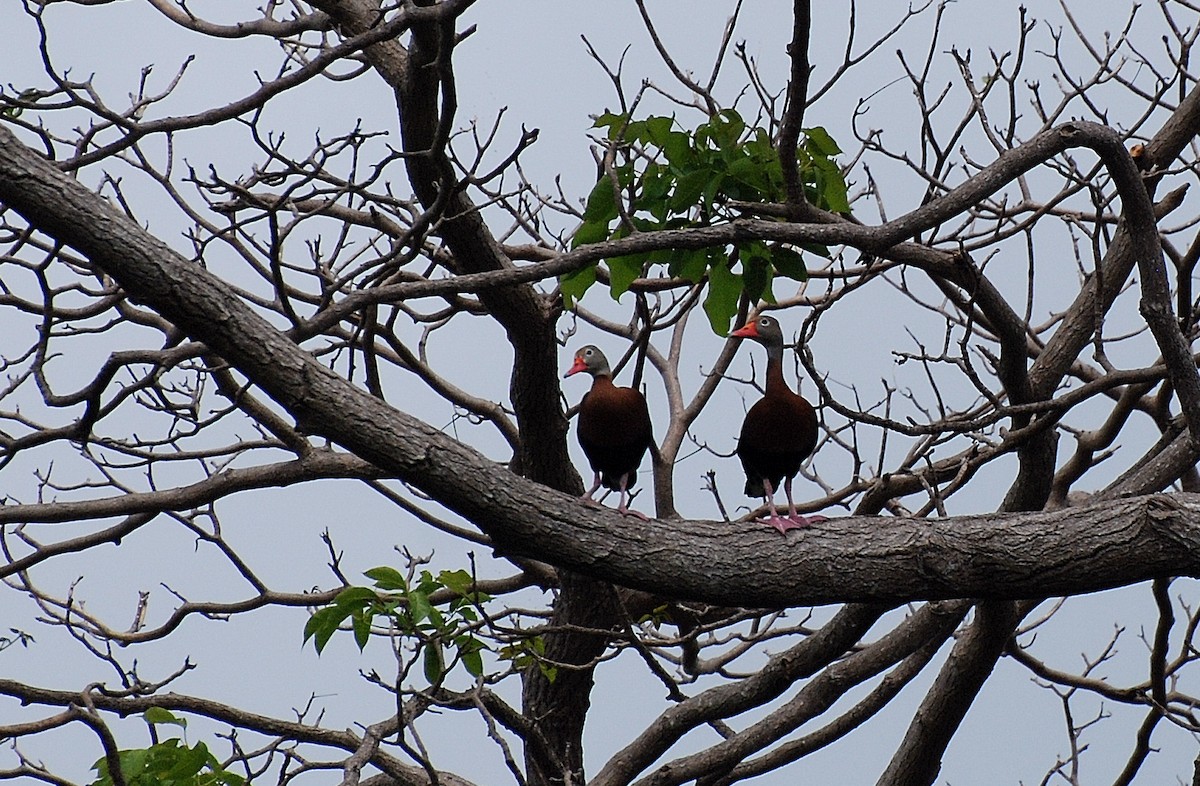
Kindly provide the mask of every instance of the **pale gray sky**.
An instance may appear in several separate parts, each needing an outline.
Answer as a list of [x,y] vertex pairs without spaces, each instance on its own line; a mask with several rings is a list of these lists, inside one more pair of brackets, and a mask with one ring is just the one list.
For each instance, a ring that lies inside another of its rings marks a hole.
[[[508,107],[497,150],[510,148],[523,125],[541,128],[540,140],[521,158],[527,175],[548,190],[557,176],[568,194],[584,196],[596,177],[585,135],[592,115],[616,104],[607,78],[587,53],[582,34],[611,65],[625,53],[626,85],[635,91],[643,76],[670,85],[631,4],[544,0],[483,2],[463,18],[479,28],[461,47],[456,62],[461,124],[475,118],[486,128],[502,107]],[[137,653],[144,674],[161,677],[188,656],[199,666],[175,688],[286,717],[313,694],[332,728],[381,719],[389,711],[388,697],[359,678],[358,670],[394,671],[384,647],[370,647],[361,656],[348,637],[336,637],[322,658],[300,644],[304,613],[248,615],[221,626],[195,626]],[[263,577],[291,591],[331,582],[319,533],[328,527],[345,553],[343,567],[351,577],[390,558],[393,543],[419,553],[436,551],[435,568],[462,567],[471,546],[428,532],[352,482],[330,482],[230,499],[219,508],[231,540],[252,554]],[[1067,747],[1058,700],[1012,663],[1002,662],[951,745],[939,784],[1037,783]],[[176,29],[138,1],[91,8],[64,5],[47,10],[56,65],[80,79],[94,74],[98,89],[117,100],[133,89],[142,66],[155,65],[151,83],[162,87],[197,39]],[[118,616],[132,611],[139,588],[157,591],[151,613],[165,614],[172,600],[157,587],[161,580],[187,595],[209,585],[208,569],[228,570],[194,549],[188,534],[165,524],[139,532],[135,548],[109,549],[45,566],[39,577],[60,592],[80,573],[90,609]],[[1145,647],[1135,638],[1153,616],[1148,590],[1137,588],[1070,600],[1068,611],[1039,634],[1040,654],[1065,668],[1078,668],[1083,653],[1097,653],[1117,627],[1128,627],[1116,657],[1102,669],[1120,684],[1144,669]],[[883,378],[901,386],[921,384],[918,368],[895,366],[889,345],[871,342],[871,331],[888,318],[891,292],[863,292],[854,308],[831,312],[811,350],[836,391],[855,383],[872,401]],[[934,672],[931,668],[893,706],[847,740],[759,783],[872,783],[885,766]],[[300,150],[319,132],[333,135],[361,117],[366,128],[396,130],[391,92],[369,73],[352,83],[310,87],[270,108]],[[588,769],[592,773],[662,708],[663,690],[628,653],[600,670],[588,737]],[[184,114],[254,89],[254,68],[272,69],[276,51],[268,42],[205,41],[177,94],[157,111]],[[859,98],[873,96],[865,123],[900,137],[916,122],[907,84],[896,82],[894,46],[886,46],[856,95],[832,94],[810,109],[805,122],[825,126],[851,149],[850,117]],[[33,627],[37,645],[0,654],[6,675],[62,689],[113,676],[59,633]],[[650,7],[683,68],[707,75],[730,4],[656,1]],[[1016,33],[1016,7],[972,0],[948,5],[940,50],[1005,51]],[[783,86],[790,25],[787,4],[750,3],[735,36],[758,62],[769,88]],[[484,784],[509,778],[472,717],[460,733],[426,732],[434,761]],[[0,26],[7,40],[0,79],[17,87],[44,84],[31,24],[14,1],[0,5]],[[443,357],[470,354],[456,373],[483,394],[503,398],[508,386],[503,340],[495,336],[473,336],[461,346],[436,346]],[[1141,712],[1117,711],[1088,733],[1085,782],[1106,782],[1124,761]],[[743,505],[736,462],[701,455],[682,463],[675,478],[684,514],[714,517],[711,499],[699,490],[699,474],[716,466],[726,504]],[[1158,749],[1138,782],[1167,784],[1188,776],[1198,747],[1190,734],[1164,723],[1155,734]],[[180,138],[181,156],[198,167],[216,161],[230,171],[253,157],[232,134],[220,131]],[[841,10],[817,9],[814,83],[822,83],[845,40]],[[156,234],[186,250],[179,216],[154,210],[155,192],[130,191]],[[896,175],[882,186],[892,217],[919,204],[921,184],[881,165],[875,176]],[[998,466],[982,479],[978,496],[957,498],[955,513],[994,508],[1009,481]],[[861,41],[894,22],[903,4],[874,0],[860,5]],[[439,426],[450,419],[444,402],[414,389],[412,410]],[[728,417],[712,414],[700,425],[720,450],[733,448]],[[63,739],[48,735],[21,745],[62,768]],[[87,732],[69,732],[87,754],[64,774],[83,780],[97,749]],[[8,593],[3,627],[27,627],[33,610]],[[4,471],[7,493],[29,494],[33,482],[19,463]],[[730,103],[745,80],[731,60],[716,93]],[[714,339],[697,321],[695,385]],[[923,57],[931,24],[921,20],[902,41]],[[233,21],[224,2],[194,6],[219,21]],[[731,388],[713,413],[741,410],[740,394]],[[832,476],[846,469],[836,458],[817,458],[816,468]],[[483,574],[505,573],[486,554],[476,550]],[[210,739],[213,728],[195,722],[188,739]],[[138,721],[125,721],[127,745],[139,744]],[[606,293],[595,291],[584,305],[606,308]],[[1137,108],[1110,106],[1114,125]],[[1078,717],[1101,709],[1095,701],[1080,700]],[[576,402],[586,385],[567,382],[567,397]],[[942,81],[952,77],[948,59],[933,70]],[[1048,293],[1037,318],[1061,304]],[[1055,5],[1037,1],[1032,13],[1053,13]],[[668,104],[647,100],[648,111],[668,112]],[[1196,596],[1191,581],[1180,581],[1175,590]],[[745,350],[736,373],[751,373]],[[1092,13],[1083,22],[1103,26],[1104,17]],[[17,709],[0,702],[0,721]],[[571,346],[592,339],[583,327]],[[816,493],[798,480],[798,497]],[[1074,267],[1065,261],[1063,273],[1073,284]],[[0,750],[0,768],[11,765],[9,753]],[[545,602],[530,592],[529,606]],[[471,360],[491,356],[490,367]],[[501,450],[494,438],[483,449]]]

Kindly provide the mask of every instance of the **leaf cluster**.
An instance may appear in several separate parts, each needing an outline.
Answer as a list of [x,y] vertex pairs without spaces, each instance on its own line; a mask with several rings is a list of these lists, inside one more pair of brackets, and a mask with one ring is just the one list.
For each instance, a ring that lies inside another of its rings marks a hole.
[[[117,760],[126,786],[241,786],[246,782],[244,778],[223,768],[221,764],[201,741],[190,747],[181,739],[171,738],[146,748],[119,751]],[[186,720],[162,708],[150,708],[142,716],[150,725],[167,724],[186,729]],[[115,783],[106,758],[101,758],[92,766],[98,776],[91,786],[111,786]]]
[[[488,594],[473,590],[474,580],[466,570],[442,571],[435,576],[430,571],[423,571],[412,581],[394,568],[383,566],[368,570],[363,574],[374,581],[373,587],[359,586],[348,587],[338,594],[330,605],[315,612],[304,626],[304,642],[312,639],[318,654],[322,651],[334,633],[348,621],[360,651],[364,649],[374,631],[382,629],[412,641],[423,661],[424,675],[431,685],[439,684],[455,663],[460,663],[473,678],[483,675],[482,651],[488,647],[474,634],[480,620],[481,605],[492,599]],[[434,603],[431,598],[436,592],[447,590],[454,596],[444,603]],[[447,650],[455,654],[448,667],[446,659]]]
[[[748,126],[734,108],[718,111],[692,131],[681,130],[673,117],[657,116],[635,121],[627,114],[604,113],[595,120],[594,127],[605,131],[612,164],[600,177],[587,198],[583,220],[572,239],[572,247],[622,238],[635,233],[708,226],[736,218],[735,203],[776,203],[785,199],[786,187],[779,156],[766,130]],[[606,258],[611,296],[616,300],[653,266],[660,266],[668,276],[709,285],[704,306],[714,332],[725,335],[741,298],[775,300],[770,285],[777,274],[800,282],[808,278],[802,255],[794,248],[752,240],[728,248],[670,249]],[[805,198],[822,209],[843,213],[849,212],[846,182],[834,158],[841,150],[824,128],[810,128],[796,151]],[[568,308],[597,281],[594,264],[561,277],[560,286]],[[827,256],[827,249],[814,246],[807,251]]]

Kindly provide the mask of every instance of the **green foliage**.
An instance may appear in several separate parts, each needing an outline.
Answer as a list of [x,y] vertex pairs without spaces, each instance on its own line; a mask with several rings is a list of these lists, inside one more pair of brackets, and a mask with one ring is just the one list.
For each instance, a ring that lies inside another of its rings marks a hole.
[[[144,749],[124,750],[118,752],[121,773],[127,786],[243,786],[245,778],[226,770],[202,742],[190,747],[179,739],[168,739]],[[142,717],[150,724],[168,724],[185,728],[187,721],[162,708],[150,708]],[[114,783],[106,758],[101,758],[92,765],[98,776],[91,786],[110,786]]]
[[[765,129],[748,127],[735,109],[722,110],[691,131],[680,130],[672,117],[653,116],[637,121],[624,114],[607,113],[597,118],[593,127],[604,130],[617,151],[612,173],[601,176],[586,200],[582,223],[572,239],[572,248],[627,236],[633,231],[646,232],[721,224],[736,217],[728,202],[779,202],[785,200],[785,185],[779,157]],[[673,249],[606,259],[612,298],[619,299],[636,279],[658,264],[667,275],[709,284],[704,307],[715,333],[726,334],[743,293],[752,300],[772,299],[771,282],[777,274],[800,282],[808,277],[801,254],[791,248],[754,241],[729,248]],[[833,138],[822,128],[807,129],[796,156],[807,200],[833,212],[849,213],[847,186],[834,157],[841,152]],[[595,265],[562,276],[559,284],[568,308],[596,282]],[[827,257],[827,249],[816,246],[804,250]],[[625,200],[626,212],[622,215],[619,199]]]
[[[465,570],[443,571],[436,576],[425,570],[412,582],[394,568],[383,566],[366,571],[364,575],[374,581],[373,587],[350,586],[338,594],[330,605],[315,612],[305,625],[304,642],[311,638],[318,653],[322,652],[332,635],[348,621],[359,649],[364,649],[373,630],[384,627],[413,641],[422,661],[424,676],[431,685],[439,684],[454,665],[459,663],[473,678],[483,674],[482,652],[488,647],[474,634],[480,619],[477,609],[491,597],[473,590],[473,579]],[[449,590],[453,597],[443,603],[434,604],[430,597],[442,590]],[[455,658],[447,666],[446,655],[449,650]]]
[[506,645],[498,652],[501,658],[511,661],[518,669],[523,670],[537,664],[543,675],[552,683],[557,677],[557,668],[546,661],[544,657],[545,649],[545,640],[541,635],[523,638],[512,644]]
[[[11,104],[6,106],[0,106],[0,117],[19,118],[24,111],[22,107]],[[21,91],[17,97],[19,100],[26,101],[35,99],[40,95],[40,91],[34,88],[30,88]],[[0,88],[0,101],[4,100],[3,90]]]

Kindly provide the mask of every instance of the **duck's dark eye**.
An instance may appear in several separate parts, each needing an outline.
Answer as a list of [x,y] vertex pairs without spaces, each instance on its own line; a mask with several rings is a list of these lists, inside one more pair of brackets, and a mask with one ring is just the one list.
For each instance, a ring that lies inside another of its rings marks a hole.
[[586,349],[584,353],[585,357],[591,357],[593,354],[593,350],[591,349]]
[[772,324],[773,320],[769,317],[764,316],[760,318],[760,325],[765,326],[763,327],[768,327]]

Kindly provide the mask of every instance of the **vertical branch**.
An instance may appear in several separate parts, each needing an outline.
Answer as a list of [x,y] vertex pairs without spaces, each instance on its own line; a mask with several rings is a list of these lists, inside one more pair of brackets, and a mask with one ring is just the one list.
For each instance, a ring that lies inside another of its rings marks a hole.
[[915,714],[902,743],[878,782],[878,786],[928,786],[934,782],[940,769],[943,754],[984,683],[991,674],[1021,618],[1033,605],[992,601],[976,605],[974,622],[955,644],[945,665]]
[[1170,633],[1174,623],[1174,614],[1169,592],[1170,578],[1163,578],[1152,581],[1152,592],[1159,615],[1150,657],[1150,683],[1151,707],[1137,732],[1134,748],[1123,770],[1114,781],[1114,786],[1126,786],[1133,782],[1142,765],[1152,750],[1150,744],[1153,731],[1164,716],[1167,705],[1166,672]]
[[811,25],[811,0],[795,0],[793,36],[788,48],[791,65],[786,102],[778,139],[778,152],[781,163],[789,203],[799,205],[805,202],[797,161],[797,145],[806,107],[809,78],[811,68],[808,53]]

